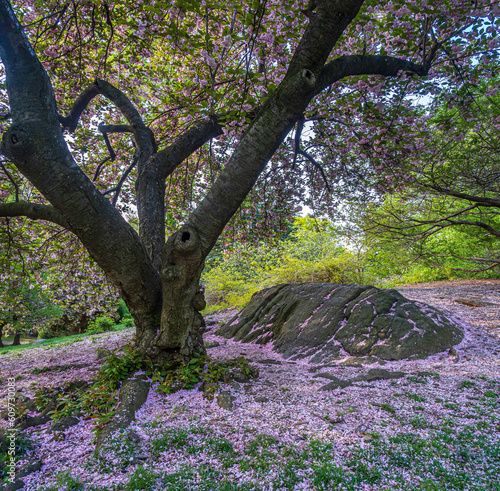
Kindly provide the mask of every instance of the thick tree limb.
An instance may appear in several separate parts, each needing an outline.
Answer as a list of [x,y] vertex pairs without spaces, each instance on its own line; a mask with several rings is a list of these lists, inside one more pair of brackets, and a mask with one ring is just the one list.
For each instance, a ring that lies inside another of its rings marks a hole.
[[192,214],[187,223],[195,228],[200,235],[204,257],[208,254],[226,224],[239,207],[254,185],[258,177],[280,144],[302,115],[310,101],[321,89],[318,84],[326,62],[331,51],[346,28],[357,14],[364,0],[317,0],[315,10],[310,15],[310,21],[296,49],[284,78],[277,88],[261,107],[255,118],[240,140],[239,144],[223,170],[204,199]]
[[151,164],[157,167],[159,171],[161,179],[166,179],[175,169],[179,165],[188,157],[211,139],[223,134],[222,127],[219,123],[217,116],[210,119],[198,122],[177,138],[174,143],[159,152],[153,156]]
[[52,206],[26,202],[14,202],[12,203],[6,203],[0,204],[0,217],[7,217],[24,216],[33,220],[45,220],[59,225],[69,230],[71,230],[68,224],[61,214]]
[[443,194],[470,201],[475,203],[479,206],[491,207],[495,207],[500,208],[500,200],[498,199],[478,196],[460,192],[457,192],[450,189],[441,187],[436,185],[428,185],[428,187]]
[[0,0],[0,56],[5,68],[7,91],[14,124],[4,133],[1,150],[45,197],[61,215],[118,290],[130,309],[141,322],[138,328],[140,335],[143,330],[152,331],[158,326],[161,304],[161,285],[159,273],[153,266],[139,237],[107,199],[96,188],[75,162],[63,137],[56,102],[49,78],[31,46],[8,1]]
[[451,225],[468,225],[478,227],[483,229],[487,231],[493,235],[497,237],[500,237],[500,231],[495,230],[492,226],[483,222],[479,221],[467,220],[450,220],[447,222]]
[[377,55],[345,55],[331,61],[325,65],[316,84],[315,90],[317,94],[332,84],[348,76],[367,75],[395,76],[401,71],[422,76],[427,75],[430,66],[419,65],[406,60],[399,59],[394,57]]

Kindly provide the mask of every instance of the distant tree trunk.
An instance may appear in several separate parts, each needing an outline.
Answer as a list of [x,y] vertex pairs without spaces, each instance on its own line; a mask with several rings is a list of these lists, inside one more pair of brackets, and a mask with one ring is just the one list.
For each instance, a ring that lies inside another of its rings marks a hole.
[[20,342],[20,338],[21,334],[20,332],[16,332],[14,336],[14,340],[13,341],[12,346],[17,346],[21,344]]
[[4,346],[4,345],[1,338],[2,338],[3,332],[3,328],[6,324],[4,322],[0,322],[0,348],[3,348]]

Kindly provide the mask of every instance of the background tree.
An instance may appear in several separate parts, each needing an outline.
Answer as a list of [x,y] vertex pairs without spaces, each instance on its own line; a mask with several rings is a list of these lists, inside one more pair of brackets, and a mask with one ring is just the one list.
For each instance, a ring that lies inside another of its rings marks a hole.
[[[4,65],[8,98],[3,104],[12,121],[3,136],[2,153],[37,190],[31,202],[9,201],[0,206],[1,216],[22,216],[54,222],[75,234],[120,293],[136,322],[138,348],[160,363],[188,358],[203,349],[198,329],[204,322],[199,312],[206,306],[198,283],[206,257],[231,219],[265,217],[268,223],[281,215],[292,215],[302,198],[314,206],[325,193],[326,182],[337,180],[349,162],[376,152],[382,168],[369,164],[365,172],[385,172],[389,181],[401,178],[392,165],[394,155],[415,152],[426,145],[406,136],[426,121],[415,114],[413,97],[443,91],[443,87],[462,83],[453,66],[483,66],[475,61],[478,53],[495,52],[497,2],[477,1],[465,4],[452,1],[386,2],[355,0],[318,0],[307,3],[259,1],[243,6],[238,3],[208,4],[204,1],[153,2],[132,4],[122,1],[111,2],[34,4],[19,1],[14,12],[6,0],[0,0],[0,54]],[[134,214],[137,209],[138,235],[123,214]],[[95,124],[106,145],[99,147],[94,128]],[[372,132],[385,119],[387,131]],[[246,198],[261,203],[253,211]],[[124,133],[132,135],[131,142],[119,136]],[[64,138],[63,128],[73,136]],[[171,234],[165,245],[166,229]]]
[[[425,150],[420,152],[419,160],[403,161],[399,163],[400,168],[407,168],[407,177],[402,183],[391,186],[392,190],[385,193],[383,199],[355,205],[358,226],[366,233],[387,244],[392,242],[412,253],[407,260],[414,262],[420,258],[436,268],[481,273],[493,270],[497,271],[500,264],[499,177],[500,171],[498,129],[499,117],[498,81],[495,76],[474,86],[467,82],[455,93],[444,94],[435,101],[437,109],[427,126],[418,137],[424,138],[427,143]],[[496,66],[490,65],[491,74],[498,72]]]

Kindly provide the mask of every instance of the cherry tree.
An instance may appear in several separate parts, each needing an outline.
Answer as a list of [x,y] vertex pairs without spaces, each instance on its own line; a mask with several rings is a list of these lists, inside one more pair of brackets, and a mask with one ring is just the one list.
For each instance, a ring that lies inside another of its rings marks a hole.
[[2,152],[7,165],[13,166],[10,182],[24,178],[35,188],[30,201],[12,199],[12,190],[0,206],[0,217],[19,216],[56,223],[76,236],[118,291],[135,319],[139,352],[162,364],[188,359],[204,350],[200,330],[205,302],[199,280],[206,258],[227,226],[245,230],[294,215],[301,201],[333,203],[331,187],[358,157],[370,161],[365,171],[386,175],[387,185],[404,177],[394,164],[396,154],[418,152],[425,147],[425,138],[415,138],[416,128],[422,130],[428,115],[414,109],[418,97],[431,97],[461,83],[473,67],[477,78],[496,55],[498,2],[487,0],[404,1],[344,0],[255,0],[250,4],[196,0],[152,1],[48,2],[0,0],[0,51],[6,82]]

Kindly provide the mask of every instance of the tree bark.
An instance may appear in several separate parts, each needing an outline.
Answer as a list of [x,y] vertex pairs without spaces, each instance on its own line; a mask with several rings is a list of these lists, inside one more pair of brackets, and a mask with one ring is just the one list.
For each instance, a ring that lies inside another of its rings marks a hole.
[[187,225],[182,227],[168,239],[163,251],[161,276],[162,276],[163,295],[161,327],[151,347],[150,356],[161,365],[184,362],[196,356],[205,354],[200,328],[205,325],[203,318],[200,312],[206,305],[203,294],[200,288],[200,279],[204,266],[200,237],[196,229]]

